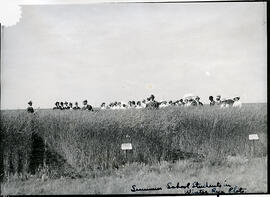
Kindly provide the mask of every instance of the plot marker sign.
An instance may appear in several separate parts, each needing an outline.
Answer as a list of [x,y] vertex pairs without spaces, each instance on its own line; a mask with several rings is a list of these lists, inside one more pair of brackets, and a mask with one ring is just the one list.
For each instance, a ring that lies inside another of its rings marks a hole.
[[132,144],[130,143],[124,143],[121,145],[121,149],[124,150],[132,150]]
[[249,140],[259,140],[259,138],[257,134],[250,134],[249,136]]
[[253,152],[252,150],[253,154],[253,156],[254,158],[256,153],[255,148],[255,141],[258,140],[259,140],[259,138],[257,134],[250,134],[249,136],[249,140],[252,141],[253,147]]

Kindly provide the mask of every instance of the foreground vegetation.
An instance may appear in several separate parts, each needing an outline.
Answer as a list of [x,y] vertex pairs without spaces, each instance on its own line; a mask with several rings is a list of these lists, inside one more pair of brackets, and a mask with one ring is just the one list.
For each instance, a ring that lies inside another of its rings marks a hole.
[[[122,178],[117,179],[124,184],[123,188],[117,182],[117,189],[108,192],[125,192],[131,188],[129,182],[135,175],[133,171],[139,170],[143,166],[162,168],[162,163],[166,162],[170,165],[175,165],[174,161],[180,160],[189,160],[191,167],[187,168],[180,168],[188,170],[184,174],[187,178],[200,169],[206,170],[222,168],[229,156],[244,158],[256,157],[265,158],[267,154],[267,121],[266,104],[246,104],[240,109],[221,109],[207,106],[194,108],[168,107],[164,109],[152,110],[143,109],[109,110],[95,112],[79,111],[64,111],[42,110],[34,114],[28,114],[23,111],[1,111],[1,122],[2,148],[4,156],[4,168],[5,180],[17,174],[27,175],[29,173],[35,174],[44,173],[44,169],[37,169],[35,162],[47,167],[46,173],[51,181],[47,184],[49,188],[57,185],[60,177],[76,177],[75,185],[85,178],[90,181],[90,177],[95,174],[95,181],[101,180],[105,181],[113,180],[114,175],[110,175],[110,173],[119,171],[126,162],[134,163],[129,180]],[[127,157],[121,149],[121,143],[132,142],[133,150]],[[248,139],[248,134],[257,133],[260,139],[255,144],[255,153],[253,145]],[[264,186],[260,187],[265,177],[261,176],[254,180],[258,181],[257,186],[264,191]],[[147,182],[157,183],[150,173],[146,175]],[[154,175],[163,177],[164,181],[168,176],[166,171]],[[44,144],[45,151],[37,151],[35,146]],[[83,191],[91,193],[107,193],[100,190],[90,192],[89,188]],[[27,184],[39,184],[33,179],[27,179]],[[4,191],[11,191],[12,184],[7,184]],[[201,172],[194,176],[201,180],[204,176]],[[245,171],[249,169],[254,171],[250,164],[243,167]],[[39,144],[33,145],[34,138],[40,138]],[[38,163],[35,155],[44,154]],[[266,173],[262,164],[257,171]],[[106,172],[108,177],[102,179],[99,175]],[[63,178],[67,183],[66,188],[68,192],[69,179]],[[231,172],[242,166],[232,166]],[[175,172],[170,175],[175,178],[180,178]],[[24,187],[26,193],[36,193],[28,189]],[[208,174],[205,173],[206,180],[212,180]],[[250,171],[244,177],[252,177]],[[227,165],[223,174],[227,170],[231,170]],[[245,180],[243,187],[249,183]],[[40,185],[46,192],[45,186]],[[218,179],[218,173],[214,177]],[[133,180],[139,180],[139,176]],[[126,138],[127,134],[131,138]],[[78,191],[74,189],[72,193]]]
[[[217,191],[223,191],[227,193],[261,193],[267,191],[267,163],[266,158],[256,158],[249,160],[239,157],[231,157],[221,166],[211,166],[206,163],[196,163],[186,160],[174,163],[166,162],[161,162],[160,164],[148,165],[133,163],[125,166],[118,169],[101,172],[96,171],[92,172],[91,176],[75,179],[66,178],[54,179],[50,179],[43,181],[37,177],[30,178],[26,181],[22,181],[16,177],[12,177],[10,181],[2,185],[3,195],[16,195],[25,194],[27,195],[44,194],[48,195],[53,194],[120,194],[137,194],[166,193],[183,194],[189,191],[189,189],[167,189],[166,185],[171,182],[171,185],[177,185],[177,181],[181,185],[186,185],[188,182],[193,183],[197,181],[201,183],[207,182],[215,185],[218,181],[222,184],[226,183],[231,185],[231,187],[225,187],[217,188]],[[131,192],[133,184],[138,188],[162,187],[161,191],[143,191]],[[194,193],[200,191],[196,187],[190,190]],[[212,187],[211,190],[207,189],[202,189],[211,193]]]

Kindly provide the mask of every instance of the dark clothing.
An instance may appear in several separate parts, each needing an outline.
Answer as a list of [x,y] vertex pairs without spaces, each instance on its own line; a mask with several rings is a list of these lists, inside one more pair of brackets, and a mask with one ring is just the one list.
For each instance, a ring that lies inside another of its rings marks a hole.
[[27,108],[27,112],[30,113],[34,113],[34,110],[32,106],[30,106]]
[[82,107],[82,111],[83,110],[93,111],[93,109],[91,105],[86,105]]
[[79,107],[75,107],[77,106],[73,107],[73,110],[77,110],[81,108],[78,106]]
[[58,109],[60,109],[60,106],[57,106],[53,107],[53,110]]
[[160,104],[161,103],[159,103],[155,101],[150,101],[150,102],[146,104],[146,108],[149,109],[158,109]]
[[235,101],[231,99],[227,99],[226,101],[226,105],[227,104],[230,106],[232,106],[234,102]]

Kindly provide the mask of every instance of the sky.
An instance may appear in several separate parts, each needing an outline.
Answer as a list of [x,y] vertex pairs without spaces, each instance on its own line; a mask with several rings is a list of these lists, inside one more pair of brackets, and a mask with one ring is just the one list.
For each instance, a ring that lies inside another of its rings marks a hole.
[[106,3],[83,5],[22,5],[22,16],[19,22],[13,26],[5,27],[2,36],[1,93],[1,109],[22,109],[27,107],[27,102],[32,99],[34,107],[47,108],[53,107],[56,101],[78,101],[81,106],[86,98],[92,106],[99,106],[103,102],[141,100],[154,93],[157,100],[176,100],[189,93],[200,96],[203,103],[208,103],[208,96],[221,94],[225,99],[240,96],[242,103],[267,102],[267,40],[266,17],[266,2],[229,2],[221,3]]

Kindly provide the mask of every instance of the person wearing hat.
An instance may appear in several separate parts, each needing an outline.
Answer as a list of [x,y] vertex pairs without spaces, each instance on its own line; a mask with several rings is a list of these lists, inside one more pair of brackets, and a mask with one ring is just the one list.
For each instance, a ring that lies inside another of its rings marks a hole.
[[55,107],[53,107],[53,110],[58,109],[60,109],[60,106],[58,101],[56,102],[55,103]]
[[221,105],[222,103],[221,99],[221,95],[217,95],[216,98],[216,102],[214,102],[218,105]]
[[27,112],[30,113],[34,113],[34,110],[32,106],[32,101],[29,101],[28,104],[29,106],[27,108]]
[[240,108],[242,107],[242,104],[240,100],[240,97],[239,96],[232,99],[234,100],[233,107]]
[[210,106],[214,106],[215,104],[215,102],[213,96],[209,96]]
[[84,100],[83,103],[82,111],[83,110],[93,111],[93,109],[91,105],[88,105],[88,101],[86,100]]
[[74,105],[73,110],[77,110],[81,108],[78,106],[78,102],[75,102],[75,107]]

